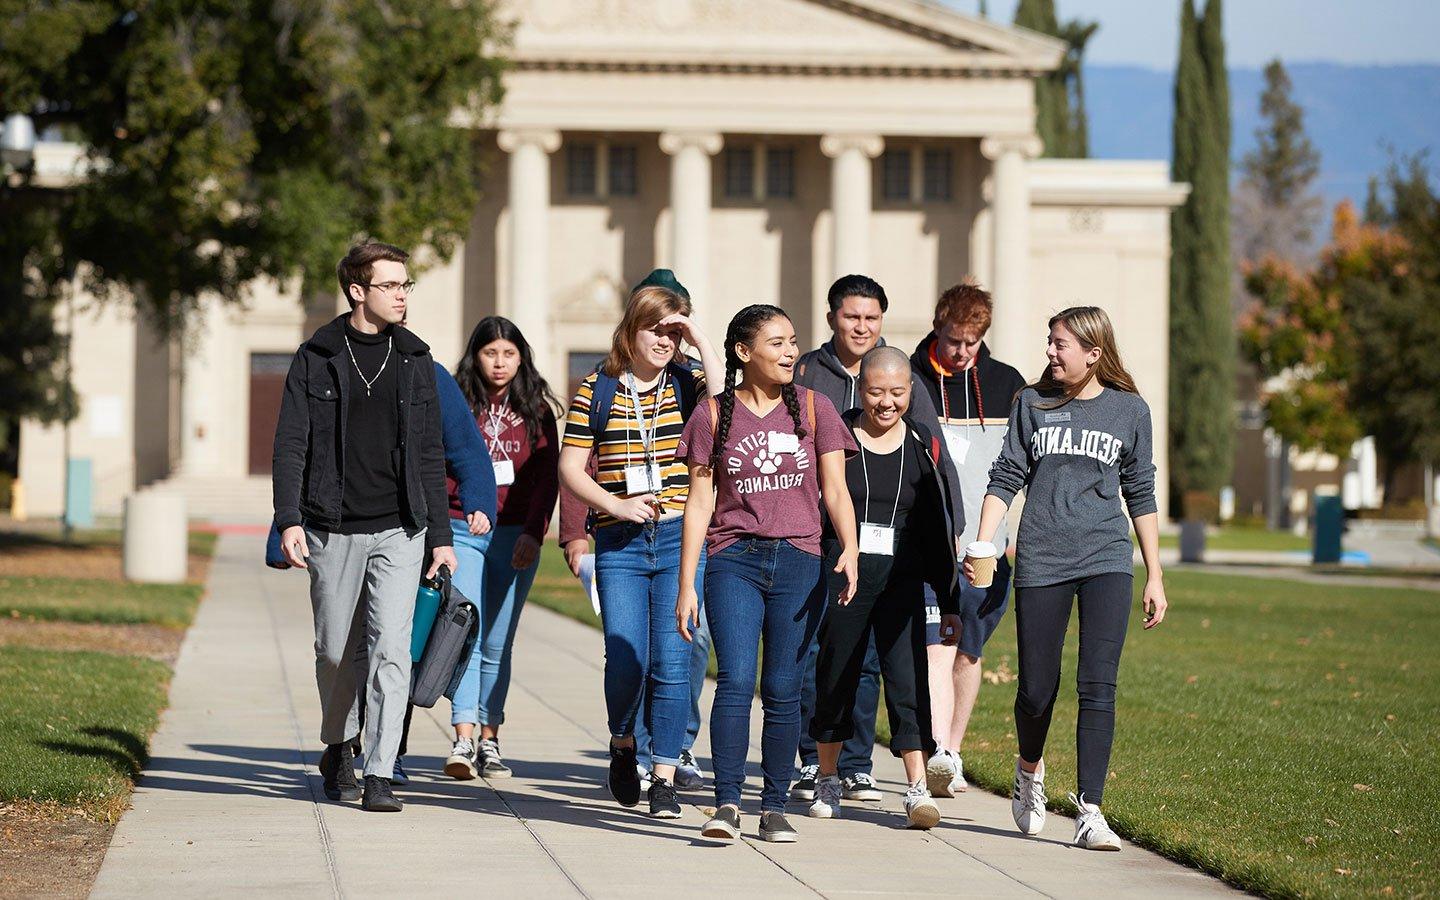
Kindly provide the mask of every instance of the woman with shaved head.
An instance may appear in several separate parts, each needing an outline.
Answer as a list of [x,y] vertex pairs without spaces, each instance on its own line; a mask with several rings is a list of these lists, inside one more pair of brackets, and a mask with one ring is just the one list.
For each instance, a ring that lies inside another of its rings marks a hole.
[[[852,707],[872,633],[880,663],[893,754],[902,759],[909,788],[903,801],[909,827],[927,829],[937,825],[941,815],[926,786],[926,757],[936,749],[930,730],[925,633],[927,598],[942,611],[942,640],[954,645],[960,624],[958,571],[953,550],[954,518],[948,487],[950,469],[943,441],[932,427],[910,419],[911,377],[908,356],[895,348],[881,347],[867,352],[860,365],[856,407],[843,415],[861,450],[846,461],[846,482],[858,522],[860,552],[856,595],[846,603],[837,583],[832,587],[820,630],[816,674],[816,707],[808,732],[817,743],[819,772],[810,817],[839,818],[844,789],[837,770],[841,747],[853,732]],[[840,553],[835,535],[827,530],[822,546],[828,563]]]

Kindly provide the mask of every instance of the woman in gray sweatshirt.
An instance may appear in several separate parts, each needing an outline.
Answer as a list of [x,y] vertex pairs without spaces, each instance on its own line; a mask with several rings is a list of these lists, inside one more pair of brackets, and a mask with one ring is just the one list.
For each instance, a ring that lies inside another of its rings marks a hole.
[[[1015,602],[1020,671],[1015,711],[1019,747],[1011,810],[1022,833],[1039,834],[1045,818],[1043,749],[1059,687],[1061,653],[1072,606],[1078,596],[1080,610],[1079,717],[1077,732],[1078,795],[1070,795],[1079,811],[1075,844],[1088,849],[1120,850],[1120,842],[1099,810],[1113,741],[1116,676],[1134,588],[1130,520],[1138,537],[1148,576],[1143,595],[1146,630],[1162,622],[1167,606],[1159,561],[1150,411],[1120,360],[1109,318],[1099,307],[1073,307],[1050,319],[1046,369],[1036,383],[1024,389],[1013,406],[1005,445],[992,468],[978,528],[978,541],[989,542],[1018,490],[1027,493],[1016,542]],[[973,582],[975,571],[967,560],[964,574]]]

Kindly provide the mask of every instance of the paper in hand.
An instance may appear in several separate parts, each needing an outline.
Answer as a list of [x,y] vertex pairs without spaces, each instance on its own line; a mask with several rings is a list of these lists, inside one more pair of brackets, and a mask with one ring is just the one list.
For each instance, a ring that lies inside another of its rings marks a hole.
[[601,614],[595,577],[595,568],[596,558],[594,553],[588,553],[581,556],[578,579],[590,598],[594,612],[597,617]]

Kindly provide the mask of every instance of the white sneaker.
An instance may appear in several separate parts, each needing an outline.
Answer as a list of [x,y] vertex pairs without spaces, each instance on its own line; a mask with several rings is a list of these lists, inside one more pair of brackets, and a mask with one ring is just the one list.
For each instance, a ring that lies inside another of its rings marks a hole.
[[808,810],[808,816],[815,818],[841,818],[841,801],[843,793],[843,785],[838,775],[833,774],[820,776],[816,782],[816,795]]
[[956,774],[949,786],[952,794],[968,791],[968,784],[963,773],[963,760],[958,751],[946,751],[951,757],[955,768]]
[[1021,768],[1017,757],[1015,777],[1012,792],[1012,815],[1017,826],[1022,833],[1029,835],[1039,834],[1043,828],[1046,817],[1046,796],[1044,792],[1044,765],[1043,758],[1034,773],[1027,773]]
[[938,748],[926,763],[926,778],[927,786],[931,796],[948,798],[954,796],[951,785],[957,775],[954,758],[948,750]]
[[478,775],[475,759],[476,753],[475,746],[471,738],[459,738],[453,743],[452,751],[444,766],[444,773],[458,780],[474,780]]
[[1072,793],[1067,796],[1077,807],[1078,812],[1074,845],[1086,849],[1108,851],[1119,851],[1121,847],[1120,839],[1109,826],[1099,806],[1084,801],[1083,794],[1078,796]]
[[917,782],[910,786],[903,800],[908,828],[927,830],[938,825],[941,817],[939,809],[930,795],[924,782]]

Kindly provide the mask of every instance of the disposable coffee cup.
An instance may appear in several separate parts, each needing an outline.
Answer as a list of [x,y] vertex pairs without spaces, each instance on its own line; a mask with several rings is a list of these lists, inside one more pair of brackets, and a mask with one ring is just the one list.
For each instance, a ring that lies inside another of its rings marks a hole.
[[974,574],[973,587],[987,588],[992,585],[997,563],[997,549],[993,543],[984,541],[975,541],[965,547],[965,559],[971,566]]

